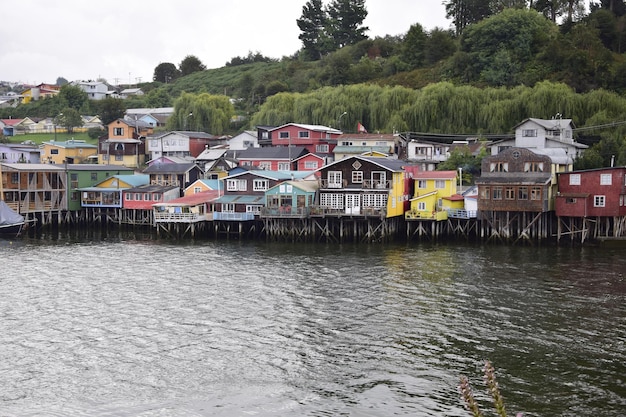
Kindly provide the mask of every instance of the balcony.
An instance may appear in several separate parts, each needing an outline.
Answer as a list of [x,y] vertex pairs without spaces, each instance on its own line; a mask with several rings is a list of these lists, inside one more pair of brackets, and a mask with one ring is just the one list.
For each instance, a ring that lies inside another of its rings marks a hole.
[[392,180],[365,180],[361,183],[353,183],[349,184],[347,180],[345,179],[340,182],[330,181],[326,179],[320,179],[320,189],[353,189],[376,190],[389,190],[392,186]]
[[203,214],[197,213],[168,212],[166,211],[162,212],[158,211],[154,211],[154,219],[156,223],[195,223],[205,221],[211,221],[213,218],[213,213],[207,213]]
[[249,213],[227,212],[213,212],[213,220],[230,221],[250,221],[255,219],[254,213]]
[[295,207],[288,206],[286,207],[273,207],[269,208],[265,207],[261,209],[260,218],[307,218],[311,211],[309,207]]
[[448,211],[425,211],[411,210],[406,212],[405,213],[405,220],[427,220],[442,221],[447,220],[448,216]]

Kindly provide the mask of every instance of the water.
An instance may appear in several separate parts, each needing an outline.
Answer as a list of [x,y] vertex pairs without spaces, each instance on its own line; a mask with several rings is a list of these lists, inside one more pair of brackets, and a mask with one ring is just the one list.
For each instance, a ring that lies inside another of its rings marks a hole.
[[598,247],[572,248],[412,244],[388,245],[268,244],[264,242],[197,241],[193,242],[154,241],[147,237],[115,235],[92,240],[70,236],[0,240],[0,416],[468,416],[457,391],[460,374],[467,375],[486,414],[490,412],[481,370],[486,358],[494,364],[510,416],[523,411],[525,416],[622,416],[626,409],[626,291],[624,250]]

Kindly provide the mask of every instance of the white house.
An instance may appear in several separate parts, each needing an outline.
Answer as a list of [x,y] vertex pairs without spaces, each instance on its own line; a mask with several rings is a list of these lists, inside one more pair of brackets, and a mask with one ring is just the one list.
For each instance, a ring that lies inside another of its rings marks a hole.
[[233,137],[228,141],[229,149],[232,150],[242,150],[247,149],[251,147],[259,147],[258,140],[257,131],[245,131]]
[[110,94],[108,87],[105,83],[98,81],[75,81],[70,84],[80,87],[88,95],[89,100],[101,100],[105,98]]

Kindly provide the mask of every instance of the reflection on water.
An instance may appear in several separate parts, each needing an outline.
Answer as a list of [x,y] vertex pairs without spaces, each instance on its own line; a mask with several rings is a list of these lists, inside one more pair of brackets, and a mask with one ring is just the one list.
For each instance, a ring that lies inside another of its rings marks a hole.
[[625,369],[626,313],[626,263],[620,249],[586,248],[533,248],[455,245],[376,245],[274,244],[218,241],[162,242],[143,235],[83,236],[54,236],[10,242],[0,240],[2,275],[0,279],[0,343],[0,372],[4,378],[0,397],[0,415],[200,416],[269,415],[467,416],[456,390],[460,373],[468,376],[482,403],[486,400],[480,374],[485,358],[495,365],[510,414],[522,410],[526,416],[621,415],[626,407]]

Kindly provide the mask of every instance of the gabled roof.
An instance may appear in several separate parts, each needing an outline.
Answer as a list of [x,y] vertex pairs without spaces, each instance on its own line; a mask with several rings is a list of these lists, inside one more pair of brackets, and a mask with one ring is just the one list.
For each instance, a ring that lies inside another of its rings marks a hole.
[[369,162],[391,171],[396,172],[403,172],[405,166],[409,164],[402,160],[387,158],[374,157],[356,156],[349,156],[349,157],[339,160],[333,162],[318,169],[317,171],[325,170],[339,163],[344,163],[348,160],[353,159]]
[[312,131],[329,132],[327,133],[341,134],[342,132],[338,130],[331,127],[320,125],[305,124],[293,123],[288,123],[278,127],[272,128],[268,128],[269,131],[273,131],[284,128],[284,127],[293,126],[303,129]]
[[307,157],[315,158],[321,160],[321,161],[325,161],[325,157],[321,155],[319,155],[315,153],[307,153],[297,158],[293,159],[294,162],[304,158]]
[[208,133],[204,132],[192,131],[171,131],[163,134],[159,136],[153,136],[153,138],[163,138],[174,135],[185,136],[189,138],[200,139],[216,139],[217,137]]
[[570,126],[574,129],[574,125],[572,119],[559,119],[561,118],[553,119],[545,119],[531,118],[527,118],[513,127],[516,129],[523,124],[529,121],[531,121],[539,125],[548,130],[553,130]]
[[189,172],[191,170],[195,168],[200,169],[195,163],[162,163],[160,164],[154,164],[147,167],[142,172],[147,174],[162,173],[176,173],[176,174]]
[[[77,189],[83,191],[104,191],[121,190],[130,188],[137,187],[148,184],[150,180],[148,175],[140,174],[130,174],[128,175],[115,175],[107,178],[99,182],[91,187],[85,187]],[[110,180],[111,178],[115,178],[121,182],[129,186],[127,187],[120,186],[112,187],[99,187],[99,185],[104,183]]]
[[219,159],[220,158],[227,152],[227,149],[219,149],[210,148],[203,150],[196,158],[196,160],[206,160],[206,161]]
[[223,189],[224,188],[223,183],[222,181],[214,179],[198,179],[185,188],[185,190],[187,190],[195,186],[195,184],[199,182],[203,184],[210,189],[213,190]]
[[314,192],[318,190],[319,186],[319,182],[316,180],[301,180],[297,181],[291,180],[287,180],[268,189],[268,191],[278,188],[285,185],[290,185],[303,191],[308,192]]

